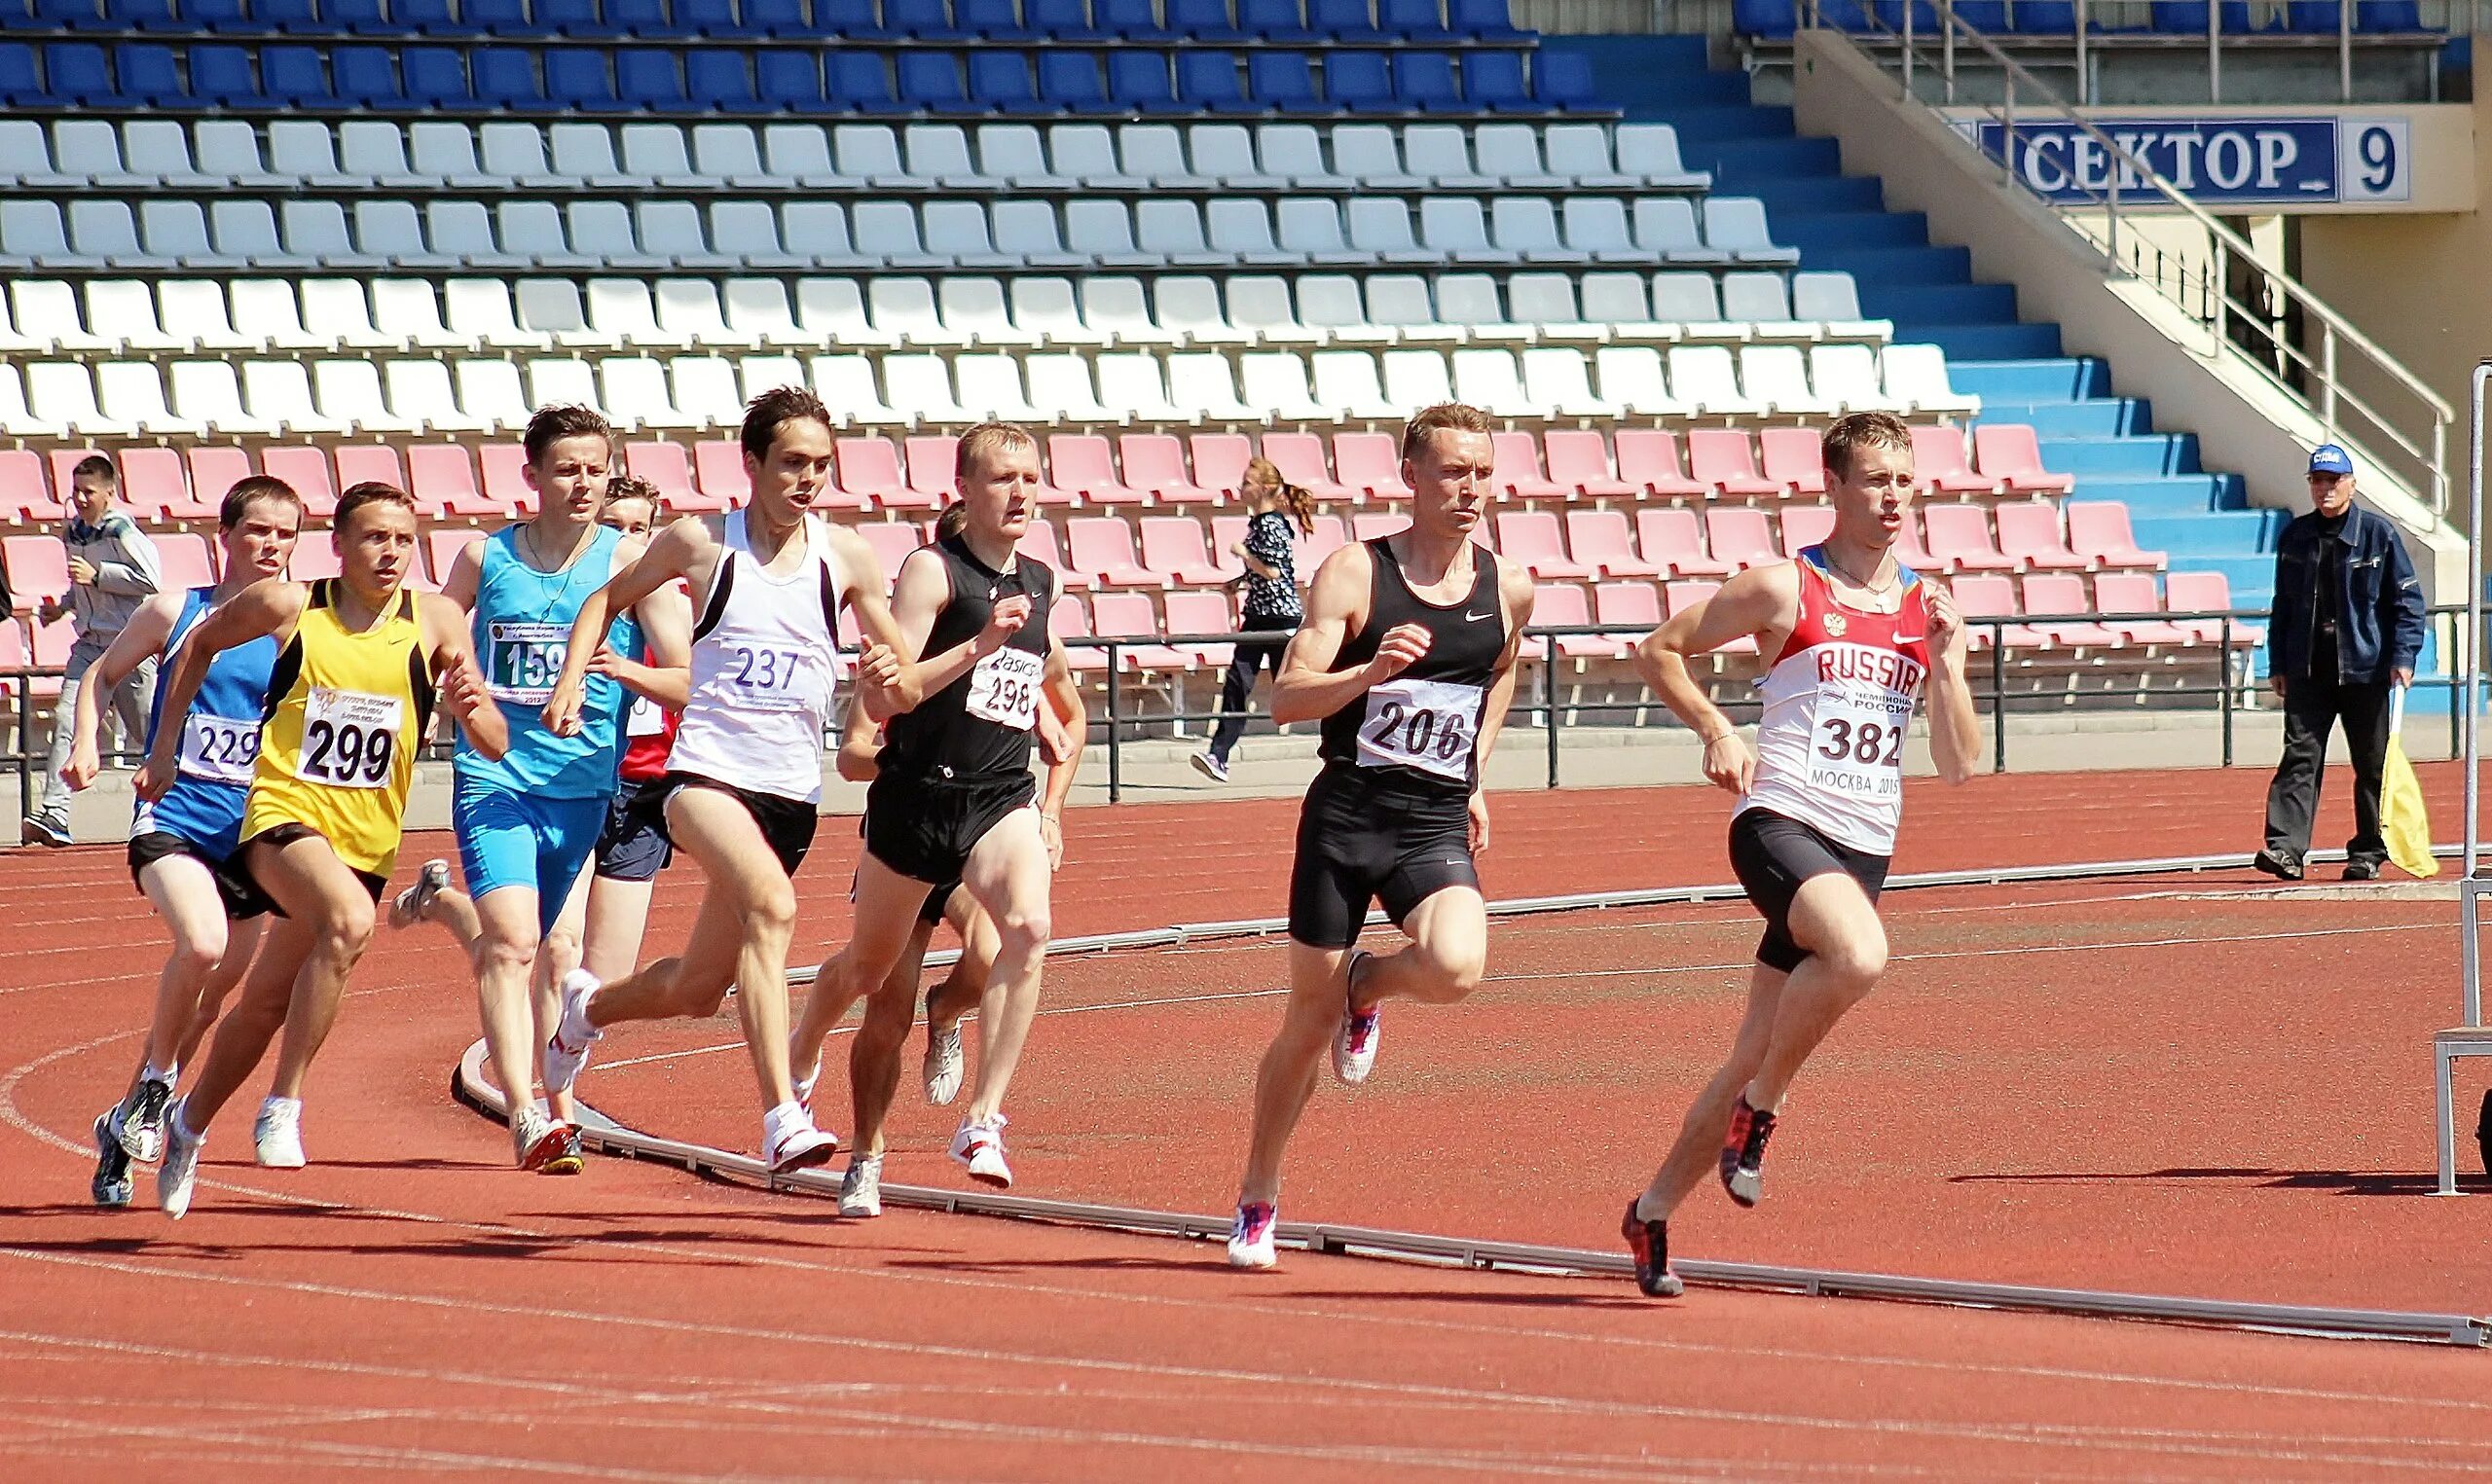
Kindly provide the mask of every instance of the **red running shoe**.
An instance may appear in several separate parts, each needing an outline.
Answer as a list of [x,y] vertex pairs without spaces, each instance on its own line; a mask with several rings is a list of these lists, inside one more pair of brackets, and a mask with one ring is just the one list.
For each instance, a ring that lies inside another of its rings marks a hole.
[[1631,1199],[1624,1216],[1622,1232],[1633,1256],[1635,1283],[1645,1295],[1657,1298],[1674,1298],[1683,1295],[1684,1283],[1668,1266],[1667,1221],[1646,1221],[1637,1215],[1638,1199]]
[[1738,1101],[1726,1136],[1719,1164],[1721,1181],[1733,1200],[1742,1208],[1754,1208],[1761,1194],[1761,1165],[1768,1142],[1776,1125],[1777,1115],[1754,1108],[1741,1093]]

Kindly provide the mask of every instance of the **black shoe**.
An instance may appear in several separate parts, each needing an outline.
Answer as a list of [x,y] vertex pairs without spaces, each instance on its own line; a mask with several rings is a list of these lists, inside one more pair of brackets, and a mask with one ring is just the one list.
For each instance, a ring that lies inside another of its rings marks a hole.
[[131,1202],[133,1191],[129,1158],[121,1145],[119,1135],[113,1124],[113,1113],[109,1111],[97,1116],[92,1128],[97,1161],[91,1184],[91,1192],[95,1206],[109,1208],[126,1207]]
[[2341,880],[2349,882],[2369,882],[2379,880],[2381,868],[2377,862],[2366,860],[2354,860],[2347,863],[2341,875]]
[[76,843],[65,814],[47,811],[25,817],[21,827],[21,844],[41,844],[53,848],[66,848]]
[[2253,864],[2257,870],[2283,881],[2297,882],[2304,878],[2304,868],[2300,860],[2270,850],[2262,850],[2254,856]]
[[142,1080],[121,1109],[119,1136],[120,1146],[132,1160],[151,1165],[160,1159],[164,1141],[164,1116],[172,1095],[172,1088],[165,1082],[151,1078]]
[[1719,1166],[1722,1183],[1735,1202],[1745,1209],[1755,1207],[1761,1192],[1761,1163],[1777,1115],[1753,1108],[1741,1093],[1737,1104],[1726,1136]]
[[1644,1220],[1637,1215],[1637,1200],[1630,1199],[1622,1224],[1622,1232],[1633,1256],[1635,1280],[1640,1290],[1647,1296],[1658,1298],[1674,1298],[1683,1295],[1684,1282],[1668,1267],[1667,1222]]

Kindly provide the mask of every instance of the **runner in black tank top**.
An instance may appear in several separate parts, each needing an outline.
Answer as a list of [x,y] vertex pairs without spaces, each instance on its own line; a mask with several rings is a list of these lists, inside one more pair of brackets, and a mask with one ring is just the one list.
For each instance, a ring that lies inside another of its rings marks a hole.
[[[1485,841],[1486,812],[1477,784],[1511,702],[1518,638],[1531,612],[1529,576],[1476,542],[1495,458],[1486,416],[1470,408],[1451,406],[1424,411],[1406,431],[1402,474],[1414,492],[1411,529],[1337,552],[1317,573],[1304,625],[1285,659],[1272,708],[1276,721],[1320,720],[1322,769],[1302,803],[1290,893],[1292,995],[1284,1023],[1259,1069],[1255,1125],[1228,1256],[1238,1267],[1270,1267],[1281,1157],[1313,1084],[1328,1040],[1341,1080],[1364,1081],[1376,1054],[1378,1003],[1395,996],[1448,1003],[1466,996],[1484,969],[1486,916],[1472,856]],[[1412,940],[1393,954],[1371,956],[1354,948],[1373,902]]]

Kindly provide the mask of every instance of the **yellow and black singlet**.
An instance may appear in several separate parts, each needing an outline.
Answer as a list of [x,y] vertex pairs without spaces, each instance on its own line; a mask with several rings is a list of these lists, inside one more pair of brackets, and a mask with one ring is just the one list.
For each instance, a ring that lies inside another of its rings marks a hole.
[[379,621],[361,633],[343,626],[335,605],[341,595],[336,578],[314,582],[307,608],[273,670],[258,759],[239,835],[244,843],[282,825],[299,825],[322,835],[348,868],[386,878],[398,853],[416,752],[424,735],[436,694],[412,594],[402,588]]

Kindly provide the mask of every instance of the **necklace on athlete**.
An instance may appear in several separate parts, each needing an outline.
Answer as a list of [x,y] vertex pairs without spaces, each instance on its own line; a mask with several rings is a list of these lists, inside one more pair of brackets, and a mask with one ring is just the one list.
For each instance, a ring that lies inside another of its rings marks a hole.
[[1894,592],[1900,581],[1899,571],[1883,584],[1875,584],[1862,580],[1850,571],[1828,551],[1825,555],[1827,565],[1835,574],[1842,577],[1859,591],[1873,597],[1884,597]]
[[594,539],[597,529],[595,525],[588,525],[575,540],[572,547],[559,565],[547,565],[541,546],[535,538],[535,525],[531,521],[521,527],[521,539],[526,543],[530,560],[539,570],[549,574],[566,570],[579,558],[588,543]]

